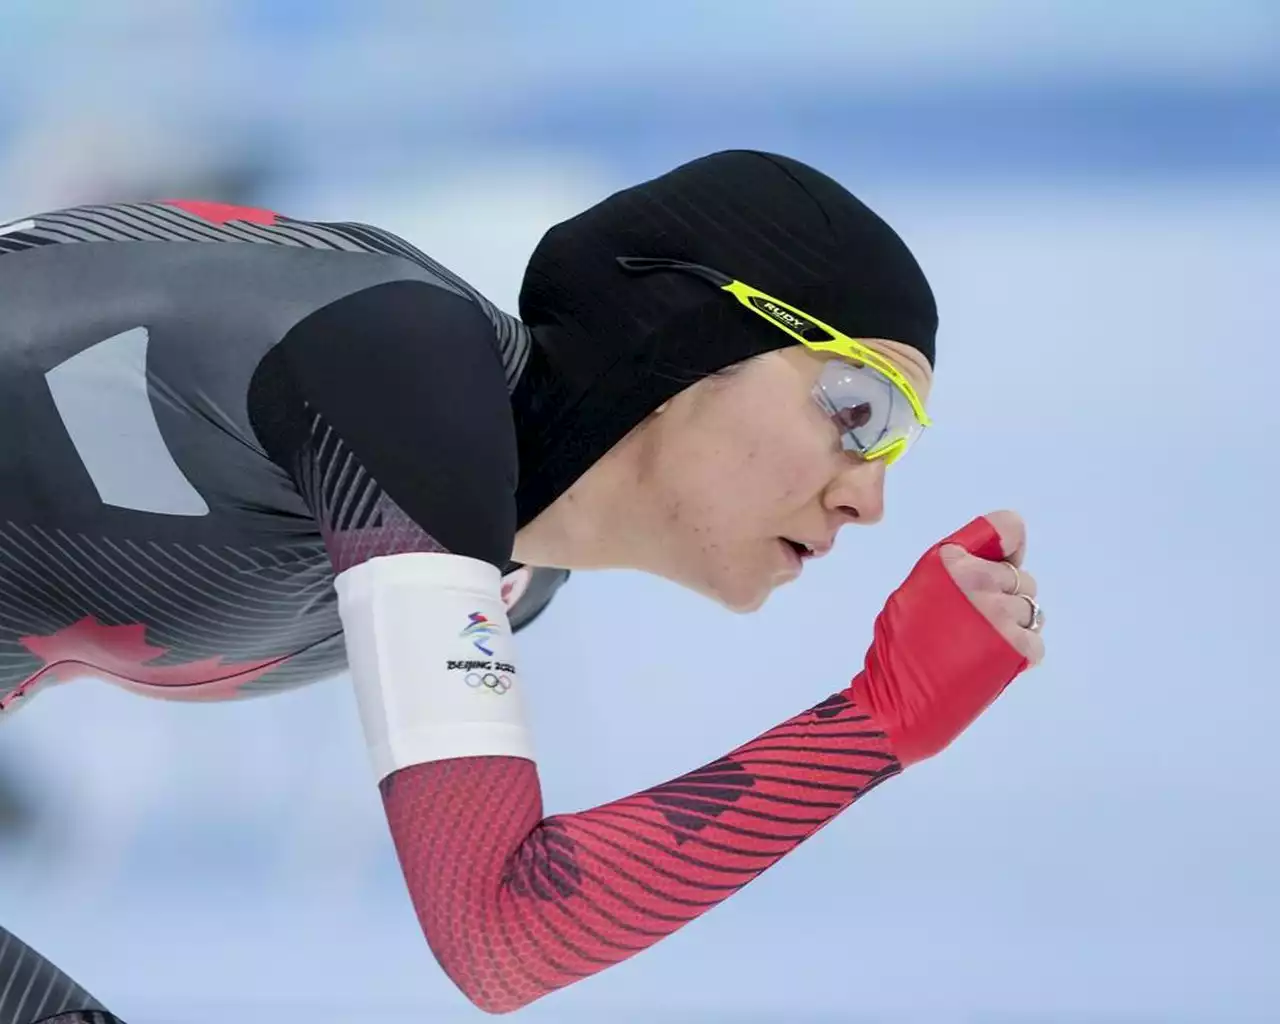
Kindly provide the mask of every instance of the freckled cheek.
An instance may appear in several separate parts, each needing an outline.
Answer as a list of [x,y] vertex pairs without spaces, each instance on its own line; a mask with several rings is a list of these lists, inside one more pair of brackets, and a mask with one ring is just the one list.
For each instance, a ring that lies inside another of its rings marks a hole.
[[827,474],[827,461],[815,458],[801,446],[778,438],[765,438],[734,451],[725,449],[702,453],[695,469],[689,469],[678,500],[672,501],[666,509],[667,526],[672,532],[671,539],[709,568],[718,563],[737,564],[763,535],[775,530],[777,517],[811,500],[824,486]]
[[793,452],[780,453],[778,458],[771,460],[761,490],[771,496],[777,503],[784,504],[807,501],[824,488],[830,476],[829,460],[812,458],[802,454],[798,456]]

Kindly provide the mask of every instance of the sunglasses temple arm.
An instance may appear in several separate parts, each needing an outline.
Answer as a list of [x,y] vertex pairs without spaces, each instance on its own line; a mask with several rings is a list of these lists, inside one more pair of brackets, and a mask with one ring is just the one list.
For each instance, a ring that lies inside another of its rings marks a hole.
[[629,257],[616,257],[616,262],[625,270],[632,273],[642,273],[666,271],[682,272],[700,277],[722,289],[733,283],[733,278],[709,267],[697,264],[665,258]]

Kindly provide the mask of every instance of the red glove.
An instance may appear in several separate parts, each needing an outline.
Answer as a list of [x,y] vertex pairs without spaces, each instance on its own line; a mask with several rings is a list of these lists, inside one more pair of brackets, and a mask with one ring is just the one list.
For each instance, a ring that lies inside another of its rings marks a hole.
[[979,716],[1022,671],[1041,658],[1044,649],[1038,633],[1028,628],[1035,607],[1027,598],[1035,594],[1033,578],[1017,569],[1024,527],[1013,513],[993,513],[991,517],[980,517],[926,551],[875,621],[874,641],[867,654],[864,671],[851,684],[856,701],[889,736],[893,750],[905,767],[939,753]]

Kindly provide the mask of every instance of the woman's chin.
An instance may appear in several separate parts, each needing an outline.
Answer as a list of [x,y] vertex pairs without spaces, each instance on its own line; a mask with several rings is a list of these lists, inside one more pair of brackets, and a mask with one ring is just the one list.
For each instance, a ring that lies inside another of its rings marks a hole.
[[792,577],[775,576],[763,581],[734,581],[734,585],[718,587],[704,592],[727,610],[740,614],[752,613],[760,609],[767,601],[777,587],[792,581]]
[[727,610],[741,614],[755,612],[763,606],[776,588],[794,580],[795,573],[766,570],[754,573],[719,573],[695,578],[692,574],[672,572],[662,574],[672,582],[712,600]]

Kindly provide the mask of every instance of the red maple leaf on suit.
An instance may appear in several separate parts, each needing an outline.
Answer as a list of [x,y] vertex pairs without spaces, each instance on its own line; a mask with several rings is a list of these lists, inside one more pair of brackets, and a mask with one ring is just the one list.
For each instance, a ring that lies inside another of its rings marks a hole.
[[211,201],[175,199],[162,201],[167,205],[174,206],[216,224],[225,224],[231,221],[242,221],[266,225],[275,224],[278,215],[272,211]]
[[140,693],[169,699],[199,701],[225,699],[236,696],[241,688],[282,662],[282,657],[244,662],[225,662],[220,656],[175,664],[154,664],[170,650],[148,642],[144,624],[106,625],[90,615],[50,635],[21,637],[21,644],[46,664],[10,696],[19,696],[38,683],[65,682],[78,677],[95,676]]

